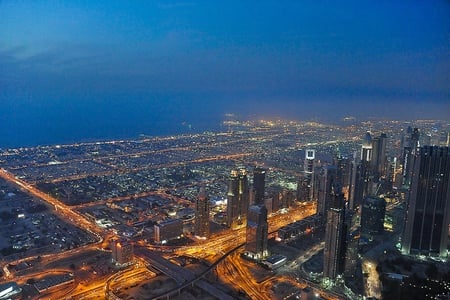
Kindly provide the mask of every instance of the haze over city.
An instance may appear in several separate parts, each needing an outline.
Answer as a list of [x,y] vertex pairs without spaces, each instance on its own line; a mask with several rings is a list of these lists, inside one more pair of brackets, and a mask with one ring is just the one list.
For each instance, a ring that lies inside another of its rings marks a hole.
[[0,6],[0,122],[0,147],[63,143],[85,140],[134,137],[141,133],[155,135],[216,129],[227,113],[234,113],[244,117],[279,117],[297,120],[336,121],[347,115],[359,117],[393,117],[406,120],[426,118],[449,119],[450,77],[449,43],[450,27],[448,20],[450,6],[447,1],[416,2],[400,1],[390,2],[348,1],[344,3],[308,1],[288,2],[264,1],[259,3],[236,1],[215,2],[205,1],[140,1],[129,3],[117,1],[23,2],[1,1]]

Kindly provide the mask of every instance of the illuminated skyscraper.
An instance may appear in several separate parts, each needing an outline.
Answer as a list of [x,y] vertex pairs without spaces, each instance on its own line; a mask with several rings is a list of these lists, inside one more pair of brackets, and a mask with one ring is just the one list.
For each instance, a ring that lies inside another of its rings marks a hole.
[[343,192],[345,196],[345,199],[349,200],[349,194],[350,180],[352,164],[352,160],[348,158],[342,157],[336,157],[335,160],[334,165],[336,166],[337,170],[337,182],[341,185],[342,185]]
[[201,186],[199,194],[196,201],[195,226],[195,235],[201,237],[209,237],[210,230],[209,225],[209,215],[210,209],[209,200],[206,195],[205,188]]
[[350,203],[350,209],[353,209],[362,203],[364,198],[372,193],[372,167],[371,163],[373,151],[371,134],[367,132],[364,137],[361,149],[361,158],[359,161],[355,156],[353,163],[351,177],[352,175],[351,181],[349,201]]
[[413,168],[413,162],[414,158],[418,151],[419,147],[419,143],[420,133],[417,127],[413,131],[411,127],[408,127],[407,134],[404,139],[404,146],[402,159],[403,167],[403,186],[408,189],[410,187]]
[[364,136],[362,145],[361,154],[361,161],[371,162],[372,158],[373,151],[372,140],[370,132],[366,132],[365,136]]
[[360,163],[358,155],[357,157],[357,152],[355,152],[353,156],[353,160],[351,162],[350,169],[348,193],[348,198],[349,208],[350,210],[354,210],[357,206],[358,204],[356,194],[359,192],[356,190],[357,186],[357,181],[360,177],[358,173],[360,172]]
[[450,155],[448,147],[434,147],[426,146],[419,149],[419,153],[414,156],[411,186],[408,197],[406,222],[402,242],[402,252],[408,254],[447,257],[448,231],[450,220]]
[[259,260],[264,258],[268,256],[267,246],[268,234],[267,211],[264,205],[252,205],[249,209],[248,213],[246,233],[246,241],[245,248],[247,255],[254,259]]
[[303,173],[298,183],[297,192],[297,199],[300,201],[312,201],[314,196],[314,179],[315,157],[315,150],[311,149],[307,149],[305,152],[304,169]]
[[380,178],[385,178],[386,174],[386,150],[387,138],[386,134],[383,133],[378,137],[373,138],[372,143],[372,162],[371,164],[372,168],[372,172],[375,182],[379,182]]
[[258,167],[255,167],[253,173],[253,186],[255,195],[254,196],[254,204],[260,204],[264,203],[265,183],[265,178],[266,170],[262,168]]
[[247,212],[249,203],[249,188],[247,175],[247,171],[243,168],[237,170],[232,170],[230,179],[228,192],[227,194],[228,198],[227,207],[227,226],[234,229],[238,228],[245,225]]

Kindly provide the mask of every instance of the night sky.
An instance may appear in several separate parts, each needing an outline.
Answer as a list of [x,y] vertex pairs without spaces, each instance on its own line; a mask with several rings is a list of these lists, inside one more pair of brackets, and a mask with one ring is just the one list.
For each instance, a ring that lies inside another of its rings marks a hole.
[[334,121],[349,115],[360,117],[394,117],[407,120],[419,118],[450,119],[450,1],[160,1],[0,1],[0,147],[62,143],[84,140],[136,137],[140,133],[159,135],[216,128],[226,113],[236,113],[245,117],[282,117],[292,119]]

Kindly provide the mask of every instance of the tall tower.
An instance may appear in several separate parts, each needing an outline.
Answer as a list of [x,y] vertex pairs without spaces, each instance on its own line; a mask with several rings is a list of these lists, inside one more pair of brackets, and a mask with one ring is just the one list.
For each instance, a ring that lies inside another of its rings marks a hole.
[[332,189],[333,185],[337,183],[337,170],[335,166],[326,166],[321,168],[316,185],[318,189],[317,202],[317,213],[321,215],[326,223],[327,212],[330,207],[332,200],[331,201],[332,193]]
[[351,162],[350,167],[350,176],[349,181],[348,196],[349,210],[353,210],[357,207],[358,203],[358,199],[356,195],[360,195],[357,189],[357,181],[359,178],[359,174],[358,176],[359,170],[360,162],[356,152],[354,152],[353,159]]
[[247,172],[244,167],[238,170],[232,170],[230,179],[228,192],[227,194],[228,198],[227,207],[227,226],[234,229],[238,228],[245,225],[247,212],[249,203],[249,187],[248,183]]
[[306,149],[305,153],[304,168],[303,176],[299,180],[297,191],[297,196],[298,200],[303,201],[311,201],[315,199],[313,199],[314,193],[313,194],[314,186],[314,178],[315,156],[315,150],[311,149]]
[[371,164],[372,156],[373,152],[371,135],[368,131],[364,136],[361,151],[361,159],[358,161],[355,157],[352,172],[352,177],[351,181],[352,183],[350,199],[350,208],[353,209],[357,206],[362,204],[364,198],[371,193],[372,180],[371,171],[372,171]]
[[413,131],[411,127],[408,127],[407,134],[404,140],[404,145],[402,161],[403,163],[403,186],[409,189],[411,183],[411,179],[413,168],[413,163],[414,157],[417,153],[419,148],[419,143],[420,133],[417,127]]
[[342,274],[344,270],[343,267],[343,258],[345,258],[345,252],[344,241],[346,236],[344,224],[344,209],[338,208],[330,208],[327,213],[327,220],[325,232],[324,262],[323,269],[323,276],[332,279],[336,279],[337,275]]
[[342,185],[343,192],[345,196],[345,199],[349,200],[350,177],[351,176],[352,160],[348,158],[340,157],[339,156],[336,160],[335,164],[337,168],[337,182]]
[[268,256],[267,246],[268,234],[267,211],[264,205],[252,205],[249,209],[248,214],[246,232],[246,240],[245,249],[248,255],[253,259],[259,260],[264,258]]
[[210,207],[209,200],[206,195],[205,188],[202,186],[196,201],[195,222],[195,226],[194,231],[196,236],[200,237],[205,238],[209,237],[210,230],[209,223],[209,219]]
[[386,150],[387,138],[386,134],[383,133],[378,137],[373,138],[372,143],[372,173],[374,177],[374,181],[377,182],[382,178],[386,176]]
[[448,237],[448,231],[450,220],[450,155],[448,147],[426,146],[421,148],[414,158],[411,185],[408,198],[406,222],[402,242],[402,252],[405,254],[412,254],[432,256],[448,257],[447,249]]
[[255,195],[254,196],[254,204],[263,204],[264,202],[265,184],[265,180],[266,170],[260,167],[255,167],[253,173],[253,186]]

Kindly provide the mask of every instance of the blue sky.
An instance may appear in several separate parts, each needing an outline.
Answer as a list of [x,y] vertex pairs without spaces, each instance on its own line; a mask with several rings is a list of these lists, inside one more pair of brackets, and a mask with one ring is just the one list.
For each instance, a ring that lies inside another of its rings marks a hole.
[[[450,3],[443,1],[145,1],[0,1],[0,100],[3,104],[0,121],[7,124],[7,135],[15,134],[21,140],[21,130],[48,131],[58,124],[67,130],[83,120],[86,132],[73,132],[77,137],[93,138],[102,137],[102,131],[96,132],[97,127],[111,127],[124,118],[129,120],[117,128],[122,136],[146,130],[146,126],[166,128],[170,124],[209,122],[227,112],[306,118],[336,119],[345,115],[378,116],[398,114],[402,118],[434,117],[450,119],[450,21]],[[147,113],[153,118],[144,125],[137,124]]]

